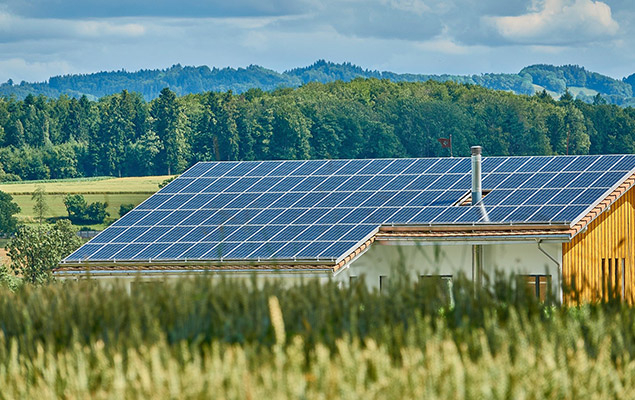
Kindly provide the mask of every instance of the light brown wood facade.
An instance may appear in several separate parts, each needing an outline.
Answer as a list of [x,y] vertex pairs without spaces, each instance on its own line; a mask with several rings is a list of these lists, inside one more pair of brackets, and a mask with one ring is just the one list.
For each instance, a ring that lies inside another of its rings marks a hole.
[[[631,187],[618,199],[587,225],[586,229],[574,236],[571,241],[563,244],[562,276],[564,285],[579,290],[580,301],[597,301],[612,298],[620,299],[631,304],[635,304],[635,187]],[[575,300],[565,293],[564,301],[569,303]]]

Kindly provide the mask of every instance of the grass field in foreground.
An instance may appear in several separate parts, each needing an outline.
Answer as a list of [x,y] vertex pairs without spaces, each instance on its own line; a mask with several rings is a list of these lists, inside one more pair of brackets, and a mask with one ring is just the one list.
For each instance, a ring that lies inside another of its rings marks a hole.
[[203,276],[195,280],[179,279],[168,283],[135,281],[128,290],[122,285],[101,285],[90,281],[21,288],[14,293],[0,287],[0,397],[11,399],[207,399],[429,399],[632,399],[635,392],[635,309],[613,303],[565,307],[539,303],[530,292],[517,291],[510,282],[500,280],[475,294],[472,281],[458,278],[452,287],[453,306],[439,297],[448,287],[428,282],[418,283],[389,281],[383,291],[369,291],[360,279],[350,286],[312,281],[288,288],[280,283],[261,284]]
[[63,201],[65,194],[82,194],[88,203],[99,201],[108,203],[107,211],[111,214],[104,224],[88,225],[91,229],[101,230],[111,222],[119,217],[119,208],[121,204],[132,204],[136,206],[158,190],[158,184],[171,176],[149,176],[147,177],[106,178],[96,179],[92,178],[82,179],[58,180],[49,182],[28,182],[0,184],[0,190],[12,195],[15,202],[20,206],[21,211],[17,216],[22,223],[34,223],[33,203],[31,196],[36,187],[43,187],[46,192],[46,199],[49,210],[45,218],[55,218],[66,217],[67,213]]

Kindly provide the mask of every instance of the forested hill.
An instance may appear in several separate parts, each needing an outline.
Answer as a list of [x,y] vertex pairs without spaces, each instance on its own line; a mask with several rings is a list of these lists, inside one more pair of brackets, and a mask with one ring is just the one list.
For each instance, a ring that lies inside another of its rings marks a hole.
[[148,102],[138,94],[125,91],[93,101],[86,98],[28,96],[23,100],[0,98],[0,181],[32,179],[66,178],[86,176],[135,176],[179,173],[198,161],[292,159],[412,157],[448,156],[449,152],[439,144],[438,139],[453,136],[454,156],[468,156],[472,145],[481,144],[486,155],[529,155],[635,153],[635,108],[606,104],[588,104],[566,93],[557,101],[544,92],[529,96],[451,82],[395,82],[373,79],[356,79],[350,82],[310,83],[295,89],[287,88],[266,92],[254,88],[241,94],[226,92],[209,92],[179,96],[168,88],[162,89],[158,98]]
[[446,75],[401,74],[369,70],[347,63],[337,64],[321,60],[308,67],[294,69],[281,73],[255,65],[244,68],[210,68],[206,66],[193,67],[177,65],[161,70],[141,70],[136,72],[118,71],[79,75],[52,76],[48,82],[16,84],[10,81],[0,85],[0,96],[15,96],[19,99],[25,98],[28,94],[58,97],[63,94],[78,98],[85,94],[90,100],[124,91],[140,93],[147,101],[157,98],[164,87],[168,87],[178,95],[182,95],[212,91],[242,93],[252,88],[256,88],[267,91],[282,87],[295,87],[311,82],[325,83],[340,80],[347,82],[355,78],[370,78],[387,79],[394,82],[449,81],[479,85],[490,89],[511,91],[517,94],[531,94],[544,90],[554,97],[558,97],[568,90],[577,98],[587,102],[593,102],[596,95],[600,94],[606,102],[624,106],[635,105],[634,91],[635,75],[619,80],[586,70],[582,67],[570,65],[565,66],[535,65],[524,68],[517,74]]

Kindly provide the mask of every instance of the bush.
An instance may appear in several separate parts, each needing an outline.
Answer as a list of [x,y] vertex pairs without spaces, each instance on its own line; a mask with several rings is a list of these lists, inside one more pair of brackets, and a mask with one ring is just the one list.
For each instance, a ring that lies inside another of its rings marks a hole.
[[119,210],[119,216],[122,217],[130,211],[135,208],[134,204],[128,203],[130,204],[121,204]]
[[103,223],[105,219],[110,215],[106,210],[108,204],[104,202],[95,202],[88,205],[83,195],[79,194],[71,195],[70,194],[65,196],[64,201],[69,218],[73,224],[84,224],[82,223],[94,224]]

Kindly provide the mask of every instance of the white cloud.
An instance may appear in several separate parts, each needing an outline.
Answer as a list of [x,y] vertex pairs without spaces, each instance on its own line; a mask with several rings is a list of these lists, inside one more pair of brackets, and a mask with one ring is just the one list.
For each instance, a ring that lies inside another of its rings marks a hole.
[[22,58],[10,58],[12,59],[0,60],[0,70],[6,79],[13,78],[15,85],[22,81],[40,81],[53,75],[62,75],[74,72],[75,68],[65,61],[34,62],[28,61]]
[[129,22],[125,19],[95,20],[73,20],[25,18],[0,11],[0,42],[18,42],[24,40],[48,40],[56,38],[68,39],[120,37],[128,38],[142,36],[146,31],[142,24]]
[[613,19],[610,7],[605,2],[590,0],[534,0],[529,8],[528,13],[517,16],[485,17],[483,19],[486,24],[491,26],[504,38],[510,42],[535,45],[556,45],[575,44],[609,38],[615,36],[619,30],[619,24]]

